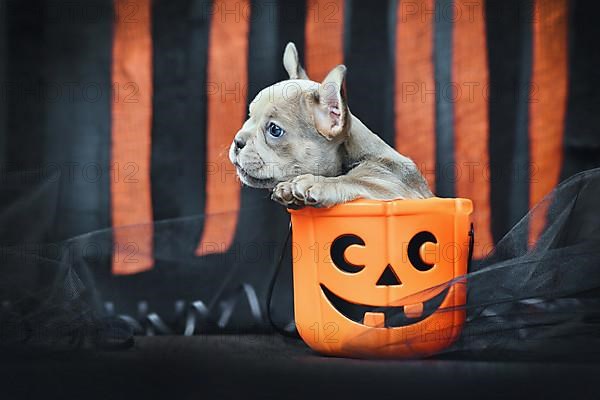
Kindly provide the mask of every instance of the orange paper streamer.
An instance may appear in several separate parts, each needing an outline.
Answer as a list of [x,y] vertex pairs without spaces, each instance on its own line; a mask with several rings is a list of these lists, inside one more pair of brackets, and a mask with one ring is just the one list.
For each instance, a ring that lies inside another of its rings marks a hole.
[[454,98],[455,160],[457,169],[456,196],[472,199],[474,206],[473,219],[476,234],[475,238],[474,257],[481,258],[491,251],[493,244],[491,231],[490,190],[489,175],[485,172],[489,165],[489,151],[488,147],[489,129],[488,100],[486,96],[486,90],[489,84],[486,35],[485,26],[485,0],[456,0],[455,5],[462,10],[472,10],[472,12],[464,12],[454,21],[452,79],[454,87]]
[[[530,206],[535,205],[559,183],[563,156],[562,152],[567,99],[568,72],[567,59],[567,26],[568,4],[566,0],[536,0],[534,8],[533,39],[533,61],[532,82],[530,96],[530,124],[529,128],[530,144]],[[534,244],[546,224],[546,210],[537,210],[531,221],[529,241]]]
[[435,170],[436,166],[435,153],[436,146],[435,123],[436,92],[434,77],[433,54],[433,32],[434,20],[433,15],[425,15],[423,10],[433,10],[434,6],[433,0],[417,0],[404,4],[400,2],[397,12],[396,43],[395,123],[395,146],[398,151],[413,159],[426,178],[431,188],[435,188]]
[[309,78],[320,83],[334,67],[344,62],[343,45],[344,19],[344,0],[307,0],[307,13],[305,29],[306,49],[306,70]]
[[112,71],[113,91],[112,107],[111,156],[112,177],[111,182],[111,215],[114,232],[114,255],[112,267],[113,274],[122,275],[138,273],[153,268],[153,242],[151,184],[150,171],[153,81],[152,72],[151,0],[115,0],[114,6],[116,14],[114,30]]
[[206,215],[204,231],[196,253],[200,256],[208,254],[226,252],[233,242],[240,205],[240,184],[237,180],[234,169],[227,157],[228,147],[247,116],[248,54],[248,46],[250,11],[250,0],[219,0],[214,2],[210,31],[207,79],[207,148]]

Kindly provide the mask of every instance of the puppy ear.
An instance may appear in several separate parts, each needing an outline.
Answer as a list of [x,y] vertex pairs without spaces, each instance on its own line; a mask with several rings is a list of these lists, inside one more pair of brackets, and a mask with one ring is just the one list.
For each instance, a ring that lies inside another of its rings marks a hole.
[[330,72],[320,86],[315,96],[315,101],[313,107],[315,124],[318,132],[330,141],[347,130],[349,123],[347,102],[343,86],[347,70],[344,65],[339,65]]
[[298,52],[294,43],[290,41],[287,45],[284,53],[283,62],[285,68],[289,75],[290,79],[303,79],[307,80],[309,79],[305,71],[300,64]]

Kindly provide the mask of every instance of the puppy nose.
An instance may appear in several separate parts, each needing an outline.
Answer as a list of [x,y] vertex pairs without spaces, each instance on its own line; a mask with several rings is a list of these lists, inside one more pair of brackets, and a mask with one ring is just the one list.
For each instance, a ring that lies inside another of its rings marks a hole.
[[238,150],[240,150],[244,148],[246,144],[245,140],[241,139],[243,138],[236,137],[234,140],[235,145]]

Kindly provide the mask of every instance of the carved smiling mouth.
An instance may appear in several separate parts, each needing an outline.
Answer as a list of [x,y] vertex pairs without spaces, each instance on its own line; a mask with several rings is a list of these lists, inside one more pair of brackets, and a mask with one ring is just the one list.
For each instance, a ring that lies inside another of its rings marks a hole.
[[438,310],[449,291],[448,287],[439,294],[425,302],[408,306],[382,307],[369,306],[349,302],[332,293],[328,288],[321,284],[320,286],[330,305],[348,319],[360,324],[373,327],[382,327],[391,328],[407,326],[417,323],[429,317]]

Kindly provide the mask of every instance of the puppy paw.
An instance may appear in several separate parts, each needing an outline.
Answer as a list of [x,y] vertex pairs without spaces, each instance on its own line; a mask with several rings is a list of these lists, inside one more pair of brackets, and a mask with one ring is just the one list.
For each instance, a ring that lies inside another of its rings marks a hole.
[[286,181],[278,184],[273,191],[271,197],[272,200],[289,208],[295,209],[299,209],[305,206],[304,201],[301,201],[293,196],[293,183],[290,181]]
[[308,174],[299,176],[290,181],[280,183],[273,191],[272,199],[290,208],[300,208],[304,206],[321,207],[330,207],[341,202],[337,193],[336,188],[335,178],[327,178]]

